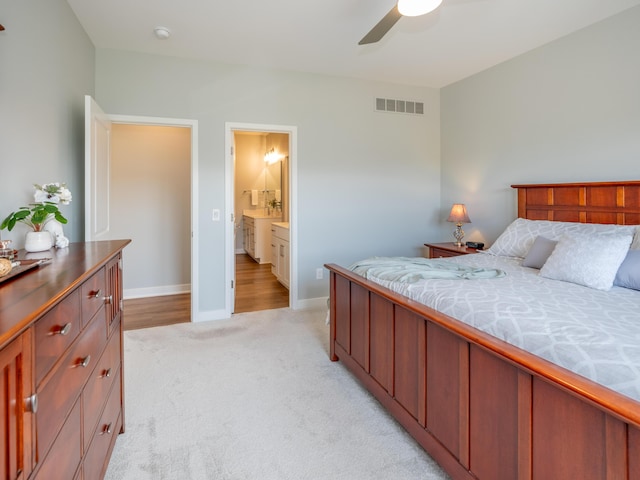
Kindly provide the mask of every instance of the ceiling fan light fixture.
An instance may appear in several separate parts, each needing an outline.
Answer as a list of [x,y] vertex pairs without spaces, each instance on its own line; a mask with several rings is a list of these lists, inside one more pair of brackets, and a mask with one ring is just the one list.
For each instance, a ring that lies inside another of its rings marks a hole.
[[398,0],[397,9],[404,16],[420,16],[431,12],[438,8],[442,2],[442,0]]

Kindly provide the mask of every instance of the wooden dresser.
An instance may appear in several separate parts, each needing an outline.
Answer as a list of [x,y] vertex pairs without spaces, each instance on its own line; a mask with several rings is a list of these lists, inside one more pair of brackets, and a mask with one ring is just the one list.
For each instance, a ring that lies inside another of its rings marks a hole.
[[0,469],[9,480],[46,479],[93,480],[103,478],[118,433],[124,432],[124,410],[122,348],[122,250],[130,240],[73,243],[66,249],[44,252],[53,261],[0,284]]

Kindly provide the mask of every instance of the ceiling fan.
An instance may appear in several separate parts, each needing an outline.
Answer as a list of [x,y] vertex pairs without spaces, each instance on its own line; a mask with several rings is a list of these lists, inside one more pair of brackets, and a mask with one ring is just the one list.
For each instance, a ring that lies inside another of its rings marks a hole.
[[402,16],[417,16],[426,14],[438,8],[443,0],[398,0],[398,3],[358,42],[358,46],[378,42],[395,24]]

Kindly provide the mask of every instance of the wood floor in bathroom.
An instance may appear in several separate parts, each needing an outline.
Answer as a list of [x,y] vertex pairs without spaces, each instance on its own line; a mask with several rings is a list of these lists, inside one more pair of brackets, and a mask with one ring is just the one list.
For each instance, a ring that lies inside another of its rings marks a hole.
[[271,272],[271,264],[259,264],[246,254],[236,254],[236,260],[235,313],[281,308],[289,306],[289,290],[280,284]]
[[[236,259],[236,292],[235,313],[281,308],[289,306],[289,291],[279,283],[272,273],[270,264],[258,264],[246,254],[237,254]],[[186,322],[190,322],[190,294],[184,294],[124,300],[124,330],[130,330]]]

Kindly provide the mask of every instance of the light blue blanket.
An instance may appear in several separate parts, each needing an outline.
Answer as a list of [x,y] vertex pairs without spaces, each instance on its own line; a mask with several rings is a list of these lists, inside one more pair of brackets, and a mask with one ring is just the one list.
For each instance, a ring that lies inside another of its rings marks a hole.
[[457,264],[446,260],[438,259],[428,259],[420,257],[411,258],[407,257],[372,257],[352,264],[348,269],[366,278],[376,278],[384,280],[405,283],[414,283],[422,279],[446,279],[450,280],[463,279],[469,280],[474,279],[491,279],[503,277],[507,274],[500,269],[481,268]]

